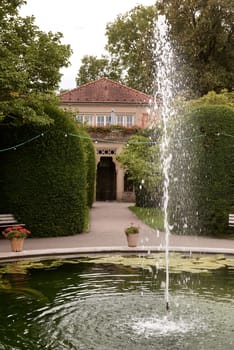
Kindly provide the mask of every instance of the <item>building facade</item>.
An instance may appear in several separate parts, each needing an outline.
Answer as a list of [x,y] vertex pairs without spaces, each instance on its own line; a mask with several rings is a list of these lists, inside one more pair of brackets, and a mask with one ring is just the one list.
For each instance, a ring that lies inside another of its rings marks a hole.
[[126,201],[134,202],[134,190],[132,184],[128,180],[124,170],[116,159],[117,156],[126,144],[130,136],[134,134],[137,129],[149,127],[155,119],[152,115],[150,107],[153,103],[153,98],[151,96],[106,78],[101,79],[82,85],[72,90],[63,93],[59,95],[61,108],[70,112],[78,123],[87,124],[90,135],[94,142],[96,153],[97,170],[96,187],[96,200],[103,201],[109,200]]

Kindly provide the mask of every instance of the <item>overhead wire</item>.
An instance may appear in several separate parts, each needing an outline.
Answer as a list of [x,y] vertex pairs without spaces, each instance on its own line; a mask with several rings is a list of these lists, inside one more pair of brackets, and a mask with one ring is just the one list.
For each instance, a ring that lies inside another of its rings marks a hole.
[[[124,141],[109,139],[90,138],[89,136],[80,135],[72,133],[66,132],[61,131],[65,137],[71,136],[72,137],[77,137],[81,139],[90,139],[95,143],[110,143],[123,144],[127,144],[128,146],[129,142],[128,141]],[[1,149],[0,148],[0,153],[13,150],[16,150],[21,147],[36,140],[45,135],[48,131],[41,133],[18,144],[8,147]],[[202,134],[193,136],[189,137],[183,138],[178,138],[177,141],[191,141],[191,142],[195,139],[203,137],[205,137],[205,134]],[[143,144],[154,145],[158,143],[157,141],[131,141],[131,144]],[[234,138],[234,135],[229,134],[227,133],[221,132],[216,134],[216,136],[218,136],[222,135],[226,137],[229,137]]]

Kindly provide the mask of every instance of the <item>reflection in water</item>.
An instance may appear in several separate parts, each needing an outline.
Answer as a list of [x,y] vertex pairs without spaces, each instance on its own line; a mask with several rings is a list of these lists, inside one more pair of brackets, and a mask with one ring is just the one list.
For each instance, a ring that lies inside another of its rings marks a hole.
[[[59,350],[84,349],[111,350],[124,348],[137,350],[164,349],[220,349],[231,350],[234,344],[233,326],[234,322],[233,307],[234,285],[234,269],[223,268],[213,272],[199,274],[181,273],[172,273],[170,280],[170,292],[171,296],[170,311],[165,311],[164,291],[165,272],[153,268],[148,270],[110,264],[98,264],[80,263],[78,264],[66,264],[50,270],[31,270],[27,276],[27,287],[37,291],[47,298],[43,301],[39,298],[24,294],[5,293],[1,288],[0,293],[0,349],[42,349]],[[25,280],[21,281],[25,288]],[[19,280],[17,287],[21,288]]]

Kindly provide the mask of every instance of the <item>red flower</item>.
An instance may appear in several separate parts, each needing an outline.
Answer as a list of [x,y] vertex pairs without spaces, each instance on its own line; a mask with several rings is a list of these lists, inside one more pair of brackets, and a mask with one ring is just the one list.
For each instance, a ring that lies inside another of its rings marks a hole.
[[28,230],[19,225],[15,226],[14,226],[6,228],[2,233],[4,237],[9,239],[16,238],[26,238],[31,232]]

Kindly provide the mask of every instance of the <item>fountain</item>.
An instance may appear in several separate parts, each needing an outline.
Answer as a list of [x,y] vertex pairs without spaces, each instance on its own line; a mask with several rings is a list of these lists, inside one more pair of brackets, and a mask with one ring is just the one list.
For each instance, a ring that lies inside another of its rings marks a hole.
[[173,59],[172,49],[168,40],[167,41],[168,32],[167,34],[168,28],[166,23],[166,19],[164,15],[159,15],[158,18],[156,28],[156,38],[158,38],[156,47],[156,51],[158,55],[157,64],[157,76],[158,88],[163,101],[161,114],[163,127],[163,135],[161,145],[161,161],[162,165],[164,182],[163,185],[163,192],[164,194],[163,203],[165,237],[165,249],[166,271],[166,282],[165,293],[166,309],[169,310],[169,242],[170,228],[168,218],[169,187],[169,176],[170,166],[172,158],[169,145],[170,143],[170,139],[168,131],[168,124],[170,119],[173,115],[173,110],[170,106],[173,95],[173,89],[171,77],[172,77]]
[[164,211],[166,235],[165,266],[162,266],[162,256],[142,256],[137,258],[109,257],[102,259],[83,258],[78,260],[53,261],[18,263],[0,267],[0,350],[35,350],[39,349],[58,350],[115,350],[119,349],[138,350],[164,349],[169,350],[223,349],[230,350],[234,348],[234,315],[233,311],[234,289],[234,264],[232,259],[227,260],[223,257],[208,258],[202,266],[197,256],[187,270],[186,267],[191,260],[190,256],[182,256],[179,261],[170,264],[170,284],[169,280],[169,246],[170,226],[168,222],[169,184],[169,174],[172,157],[169,150],[168,120],[173,116],[173,110],[169,108],[173,95],[169,67],[172,67],[172,50],[166,38],[167,32],[165,18],[160,16],[157,29],[160,40],[157,49],[162,55],[157,67],[159,82],[159,88],[163,101],[162,113],[163,125],[162,157],[164,181]]

